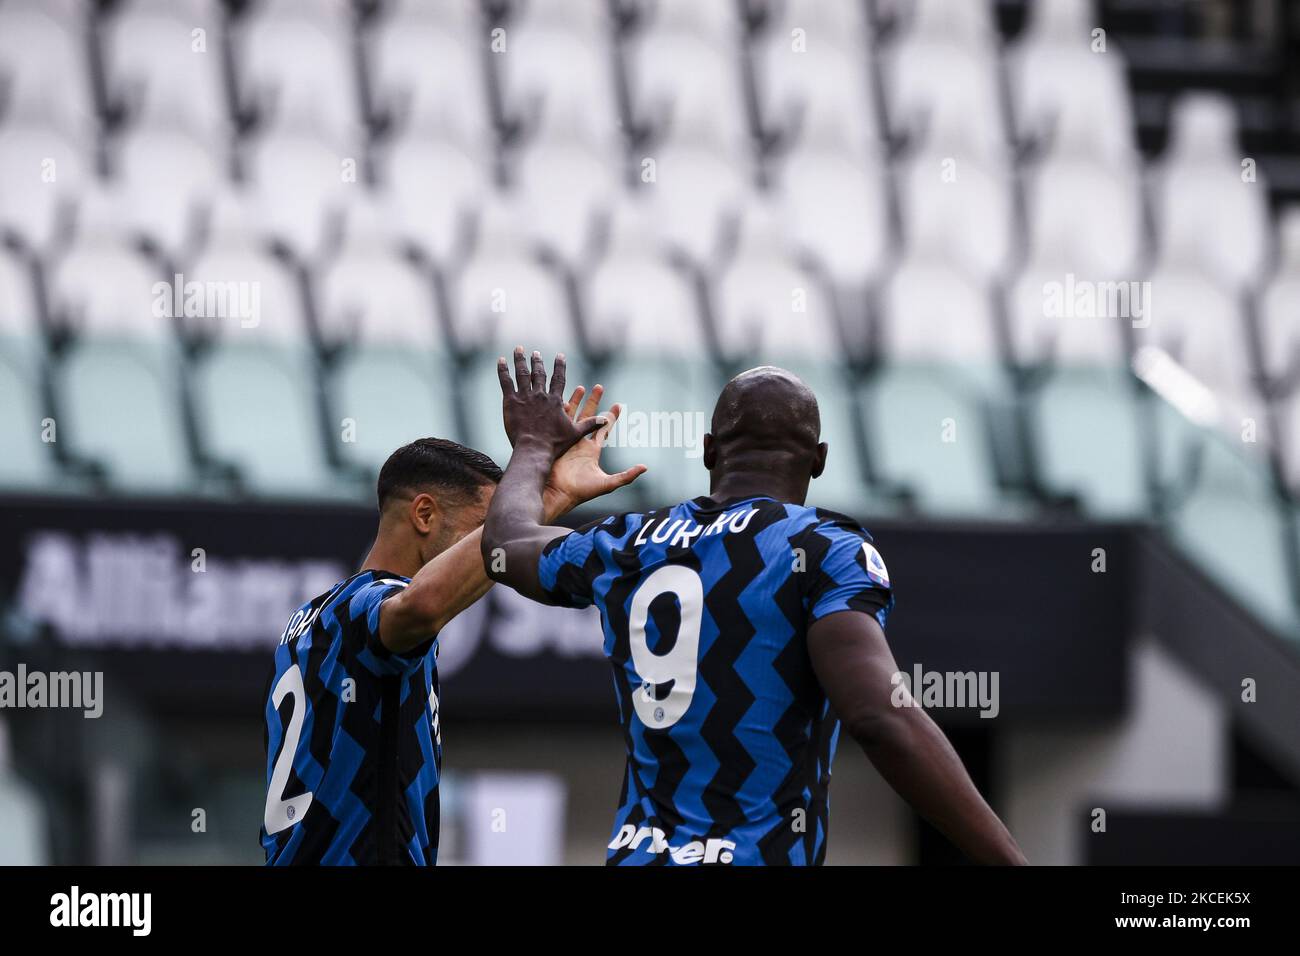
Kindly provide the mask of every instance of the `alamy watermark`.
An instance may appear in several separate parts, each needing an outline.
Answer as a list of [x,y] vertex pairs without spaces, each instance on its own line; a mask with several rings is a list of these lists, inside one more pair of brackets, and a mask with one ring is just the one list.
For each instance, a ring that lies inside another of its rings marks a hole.
[[20,663],[15,671],[0,671],[0,709],[82,709],[84,718],[95,719],[103,714],[103,672],[55,672],[29,671],[25,664]]
[[83,892],[78,885],[72,885],[68,892],[53,894],[50,899],[50,926],[58,928],[127,928],[137,937],[150,935],[152,894],[148,892]]
[[999,686],[999,671],[927,671],[917,662],[910,673],[900,671],[891,676],[891,683],[894,688],[891,694],[891,703],[896,707],[911,707],[957,709],[977,709],[982,719],[996,718],[1000,711]]
[[187,281],[183,273],[175,273],[172,282],[159,281],[150,288],[153,296],[152,313],[157,318],[192,318],[237,319],[243,328],[257,328],[261,319],[260,299],[261,287],[258,281]]
[[703,438],[708,426],[705,413],[701,411],[650,411],[632,410],[625,407],[605,439],[606,446],[632,448],[684,448],[686,458],[699,458],[703,452]]
[[1150,281],[1096,281],[1078,278],[1072,273],[1067,273],[1062,281],[1048,281],[1043,284],[1043,308],[1045,317],[1062,319],[1085,318],[1109,318],[1130,320],[1134,328],[1146,328],[1151,324],[1152,290]]

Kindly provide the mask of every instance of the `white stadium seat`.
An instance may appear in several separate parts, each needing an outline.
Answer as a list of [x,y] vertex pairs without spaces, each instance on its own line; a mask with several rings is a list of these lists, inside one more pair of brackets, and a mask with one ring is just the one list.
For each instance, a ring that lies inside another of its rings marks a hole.
[[649,12],[647,32],[672,33],[697,36],[715,43],[725,43],[734,40],[739,29],[735,5],[730,3],[702,3],[697,0],[644,0],[640,5]]
[[832,360],[843,353],[832,302],[814,277],[794,265],[776,211],[756,203],[744,209],[736,251],[717,280],[714,292],[714,311],[719,343],[724,355],[773,362],[775,357]]
[[981,278],[1001,276],[1009,266],[1015,229],[1014,204],[1010,180],[1000,168],[982,165],[978,161],[926,152],[912,159],[900,170],[898,182],[903,238],[909,244],[945,245],[954,263]]
[[1136,170],[1116,171],[1100,165],[1063,158],[1054,158],[1034,167],[1025,184],[1029,244],[1032,249],[1051,248],[1068,258],[1070,271],[1092,280],[1135,278],[1144,246],[1142,204]]
[[620,122],[612,61],[607,41],[598,34],[592,38],[549,22],[511,27],[503,53],[493,55],[491,63],[500,74],[503,105],[507,118],[521,120],[534,135],[551,139],[575,133],[598,148],[611,149],[619,143]]
[[[1236,288],[1259,279],[1269,252],[1267,188],[1260,176],[1248,177],[1243,164],[1246,160],[1237,141],[1236,122],[1231,101],[1209,94],[1186,94],[1176,102],[1172,116],[1171,141],[1160,170],[1153,205],[1161,259],[1206,269],[1219,281]],[[1187,196],[1196,196],[1196,202],[1187,202]]]
[[435,137],[407,136],[394,143],[381,161],[380,190],[388,209],[389,220],[405,239],[437,261],[445,261],[453,255],[462,227],[489,193],[491,188],[483,157],[457,141]]
[[885,87],[889,124],[894,135],[908,135],[914,148],[922,148],[942,155],[988,163],[1006,163],[1007,145],[996,59],[991,55],[941,39],[920,38],[900,40],[888,53]]
[[122,336],[143,340],[163,340],[172,338],[172,322],[155,314],[156,283],[171,279],[141,254],[122,222],[127,198],[119,188],[106,188],[85,194],[78,206],[73,240],[51,267],[48,278],[51,312],[57,321],[67,321],[76,335],[105,338]]
[[443,345],[436,319],[432,282],[397,251],[388,232],[384,228],[382,212],[369,203],[360,202],[348,208],[343,246],[318,276],[316,301],[321,335],[325,342],[373,346],[392,345],[429,352]]
[[584,302],[588,336],[595,349],[612,353],[639,354],[650,352],[698,357],[706,354],[706,345],[694,290],[682,272],[669,265],[655,231],[653,219],[629,199],[614,208],[603,253],[584,283]]
[[325,141],[310,135],[273,131],[258,138],[250,147],[246,155],[248,178],[259,205],[260,216],[269,236],[282,243],[300,259],[311,260],[321,252],[331,226],[358,192],[365,189],[357,156],[339,150]]
[[616,155],[601,151],[598,145],[584,143],[579,135],[554,135],[549,129],[545,136],[524,147],[518,161],[516,184],[527,231],[545,248],[571,264],[578,261],[590,250],[593,228],[598,215],[609,207],[622,187],[617,174],[619,166]]
[[303,348],[310,341],[310,331],[303,307],[300,290],[291,272],[267,250],[253,198],[239,193],[224,193],[214,202],[207,229],[205,246],[194,259],[184,264],[183,274],[187,282],[226,286],[246,291],[250,305],[255,292],[258,311],[257,317],[240,315],[231,307],[226,315],[208,315],[197,326],[220,342],[246,341],[288,348]]
[[1041,140],[1048,155],[1091,160],[1114,167],[1124,167],[1135,163],[1134,126],[1127,87],[1126,69],[1120,51],[1098,54],[1080,49],[1036,46],[1017,49],[1009,58],[1009,78],[1017,138],[1033,142]]
[[41,121],[71,134],[83,133],[94,120],[93,87],[85,56],[86,36],[89,27],[85,8],[65,3],[42,4],[28,0],[11,0],[0,5],[0,116],[6,121]]
[[95,188],[94,171],[88,160],[89,149],[85,142],[68,138],[51,127],[14,123],[0,125],[0,227],[10,231],[31,248],[44,250],[57,239],[65,213],[81,194]]
[[988,49],[996,39],[990,3],[986,0],[964,0],[958,4],[946,0],[881,0],[882,10],[900,15],[906,37],[917,39],[939,39],[964,45],[976,49]]
[[725,222],[738,214],[750,195],[752,185],[744,170],[725,155],[717,141],[706,139],[698,142],[665,144],[653,152],[653,181],[645,182],[648,167],[642,166],[639,171],[644,179],[641,188],[652,201],[665,238],[678,251],[698,263],[711,263],[719,248]]
[[810,49],[817,51],[821,40],[869,48],[872,22],[865,14],[865,6],[857,0],[785,0],[780,4],[774,5],[771,12],[776,15],[768,28],[769,32],[789,40],[792,29],[802,29],[811,45]]
[[860,286],[880,271],[891,247],[891,232],[885,167],[875,156],[856,158],[849,152],[801,147],[784,158],[776,177],[776,194],[782,206],[788,231],[796,248],[814,258],[839,285]]
[[272,4],[251,17],[235,38],[236,87],[242,108],[263,112],[262,120],[275,130],[308,133],[323,138],[339,148],[352,144],[360,119],[356,64],[353,46],[342,17],[320,15],[341,4],[338,0],[312,6],[297,4]]
[[[1109,312],[1109,280],[1096,278],[1088,273],[1076,273],[1079,266],[1069,248],[1039,248],[1008,290],[1007,307],[1013,352],[1019,362],[1067,366],[1088,366],[1118,369],[1125,367],[1126,355],[1122,324],[1131,318]],[[1127,284],[1120,299],[1120,288],[1116,286],[1116,302],[1129,303],[1135,287]]]
[[1226,290],[1203,272],[1175,265],[1159,267],[1149,277],[1151,288],[1151,317],[1148,327],[1136,329],[1139,344],[1155,346],[1168,353],[1190,373],[1225,399],[1252,400],[1255,394],[1253,365],[1249,353],[1240,302],[1232,291]]
[[905,258],[886,282],[883,293],[881,346],[885,357],[891,362],[924,364],[948,362],[987,369],[998,361],[998,350],[989,290],[940,256],[930,256],[921,248],[915,255]]
[[742,83],[740,52],[736,42],[712,42],[690,34],[652,31],[635,39],[627,52],[629,97],[633,123],[666,125],[664,133],[670,142],[692,141],[705,136],[715,140],[732,160],[741,163],[751,144]]
[[367,37],[368,61],[372,99],[379,112],[392,115],[401,135],[436,136],[455,139],[481,149],[491,138],[491,122],[480,43],[467,19],[450,21],[431,16],[417,4],[407,4],[383,19]]
[[119,180],[128,199],[123,208],[124,225],[151,240],[174,257],[183,252],[192,236],[200,211],[208,205],[222,184],[223,174],[212,151],[187,133],[156,127],[136,127],[122,140],[116,158]]
[[133,123],[151,127],[181,128],[198,138],[212,155],[219,155],[233,127],[224,79],[221,27],[213,5],[198,4],[190,11],[177,4],[129,3],[105,22],[101,39],[108,96],[115,106],[124,107]]
[[1093,0],[1033,0],[1028,5],[1029,15],[1020,40],[1036,43],[1068,45],[1076,41],[1084,42],[1089,39],[1091,30],[1099,24]]
[[1011,96],[1017,138],[1044,145],[1051,155],[1078,161],[1087,160],[1125,169],[1137,161],[1125,59],[1121,50],[1109,45],[1103,50],[1094,50],[1092,30],[1099,25],[1089,0],[1054,0],[1033,4],[1028,24],[1007,56],[1008,85]]
[[457,346],[462,349],[486,349],[501,352],[523,343],[551,352],[571,349],[575,338],[568,301],[560,278],[539,262],[536,246],[519,226],[522,221],[518,208],[506,201],[492,201],[480,210],[473,253],[451,284],[452,320]]
[[760,112],[766,128],[782,128],[790,119],[797,124],[799,147],[832,145],[855,156],[875,154],[880,148],[883,126],[878,115],[874,78],[868,61],[852,34],[813,35],[807,39],[807,48],[796,48],[788,33],[776,30],[757,48],[754,77]]

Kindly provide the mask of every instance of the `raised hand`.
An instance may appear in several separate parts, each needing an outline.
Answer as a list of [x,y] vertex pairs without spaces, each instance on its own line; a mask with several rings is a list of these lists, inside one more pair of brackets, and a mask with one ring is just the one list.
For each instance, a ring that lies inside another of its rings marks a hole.
[[[592,434],[574,443],[553,465],[543,493],[549,520],[556,517],[589,500],[611,492],[630,483],[647,470],[640,464],[614,474],[605,473],[599,461],[607,437],[621,414],[622,406],[614,404],[603,416],[608,422]],[[593,387],[584,405],[580,405],[585,391],[584,386],[577,386],[565,406],[566,413],[575,423],[597,416],[604,387],[598,384]]]
[[498,373],[503,393],[503,418],[507,436],[517,451],[522,444],[543,450],[554,461],[579,439],[592,433],[606,423],[604,419],[592,416],[576,420],[567,411],[563,397],[566,366],[563,354],[557,355],[548,389],[545,365],[539,351],[532,352],[531,371],[523,347],[515,347],[514,356],[515,378],[512,382],[506,359],[498,359]]
[[597,385],[582,405],[583,389],[577,389],[567,404],[563,400],[565,365],[563,356],[557,356],[549,388],[540,353],[533,352],[530,370],[522,348],[514,349],[515,379],[512,383],[505,359],[498,360],[498,371],[503,393],[503,411],[506,431],[515,449],[494,494],[481,533],[480,550],[487,575],[538,601],[551,601],[538,576],[540,555],[548,544],[570,531],[551,524],[555,517],[576,505],[626,484],[646,470],[640,465],[614,475],[605,474],[598,459],[609,427],[620,413],[617,406],[604,416],[597,416],[602,389]]

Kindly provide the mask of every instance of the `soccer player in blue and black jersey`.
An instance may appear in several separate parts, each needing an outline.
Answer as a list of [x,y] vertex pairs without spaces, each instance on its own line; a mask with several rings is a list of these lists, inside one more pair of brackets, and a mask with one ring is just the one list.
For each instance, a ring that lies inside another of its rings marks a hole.
[[852,518],[804,505],[810,481],[823,473],[827,456],[816,399],[803,381],[783,370],[765,366],[739,375],[722,390],[704,444],[703,461],[710,473],[710,494],[660,510],[611,516],[574,531],[546,524],[543,491],[552,463],[574,445],[600,444],[605,430],[587,439],[563,407],[564,357],[557,357],[549,389],[541,354],[514,351],[515,380],[504,359],[499,361],[506,429],[515,449],[489,509],[481,543],[489,575],[537,601],[573,607],[598,606],[602,616],[605,652],[613,667],[627,755],[624,783],[606,856],[609,864],[821,864],[826,854],[829,775],[840,721],[895,790],[978,863],[1024,863],[1014,839],[979,794],[944,734],[920,708],[894,706],[896,665],[883,632],[894,600],[888,572],[868,533]]
[[[380,519],[376,539],[360,571],[299,608],[280,637],[265,700],[267,791],[261,837],[268,864],[435,864],[438,847],[440,748],[436,637],[442,627],[490,588],[480,555],[480,527],[501,472],[488,456],[445,439],[422,439],[396,450],[380,471],[377,490]],[[543,511],[552,518],[634,479],[638,470],[607,476],[599,466],[599,445],[585,441],[557,460],[546,481]],[[599,386],[581,404],[585,389],[578,387],[565,408],[589,430],[618,417],[618,405],[598,420]]]

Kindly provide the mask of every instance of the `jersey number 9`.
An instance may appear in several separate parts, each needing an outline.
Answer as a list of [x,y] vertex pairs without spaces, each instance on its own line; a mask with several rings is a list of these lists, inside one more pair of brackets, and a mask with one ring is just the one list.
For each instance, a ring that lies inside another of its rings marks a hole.
[[[631,693],[637,715],[649,729],[665,729],[675,724],[687,711],[694,695],[697,678],[699,642],[703,604],[702,580],[695,571],[681,566],[665,565],[648,576],[633,595],[629,618],[629,642],[633,666],[642,685]],[[664,654],[657,654],[649,648],[646,629],[651,602],[665,594],[675,595],[680,608],[680,620],[676,640],[671,650]],[[665,699],[656,698],[657,685],[672,684]]]

